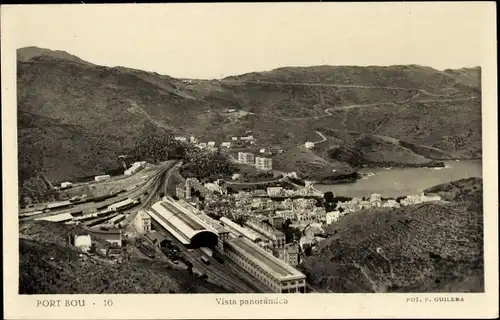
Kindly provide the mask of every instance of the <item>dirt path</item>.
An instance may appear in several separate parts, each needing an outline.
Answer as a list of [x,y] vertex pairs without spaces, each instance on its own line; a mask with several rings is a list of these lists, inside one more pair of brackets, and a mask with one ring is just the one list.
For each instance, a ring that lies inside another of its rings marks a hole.
[[331,116],[330,110],[347,110],[355,108],[359,108],[372,107],[380,105],[389,105],[398,106],[402,104],[419,102],[422,103],[439,102],[462,101],[477,99],[479,97],[473,96],[471,97],[452,98],[448,99],[425,99],[419,100],[409,99],[404,101],[398,102],[385,102],[365,104],[360,104],[341,106],[325,109],[325,113],[330,116]]
[[320,83],[296,82],[287,82],[265,81],[249,81],[227,80],[221,80],[222,83],[235,84],[249,83],[250,84],[259,84],[282,85],[300,86],[321,87],[325,87],[348,88],[371,89],[399,90],[412,91],[410,90],[418,91],[425,94],[432,96],[447,96],[443,94],[430,93],[423,89],[417,88],[394,87],[386,86],[369,86],[349,84]]
[[327,139],[321,132],[317,131],[314,132],[319,135],[319,137],[320,135],[322,139],[318,141],[313,142],[314,145],[327,141]]

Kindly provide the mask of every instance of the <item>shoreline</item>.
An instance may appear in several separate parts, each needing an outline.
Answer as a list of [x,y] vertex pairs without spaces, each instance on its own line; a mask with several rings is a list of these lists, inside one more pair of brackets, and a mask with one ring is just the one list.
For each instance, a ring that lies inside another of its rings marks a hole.
[[355,197],[374,193],[378,193],[388,197],[395,197],[406,194],[415,194],[430,186],[470,177],[483,177],[481,159],[473,159],[460,161],[445,161],[445,167],[439,168],[392,168],[369,168],[363,168],[363,171],[358,172],[363,178],[350,183],[334,183],[314,182],[314,188],[320,192],[332,191],[336,194]]

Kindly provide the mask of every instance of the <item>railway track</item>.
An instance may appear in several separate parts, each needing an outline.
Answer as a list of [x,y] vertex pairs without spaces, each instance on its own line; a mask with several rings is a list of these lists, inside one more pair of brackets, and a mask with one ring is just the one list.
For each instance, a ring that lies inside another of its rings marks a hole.
[[152,223],[155,229],[168,237],[179,249],[181,254],[192,264],[194,268],[207,275],[209,280],[225,287],[230,290],[234,291],[236,293],[253,293],[258,291],[249,285],[248,285],[234,273],[234,271],[225,265],[220,264],[214,259],[210,257],[209,260],[212,264],[209,266],[205,265],[200,259],[202,255],[201,249],[194,249],[193,251],[189,251],[186,247],[166,230],[153,220]]
[[[146,201],[142,201],[141,205],[138,209],[144,208],[151,204],[157,195],[162,185],[161,181],[165,178],[165,174],[177,164],[177,162],[169,161],[161,167],[155,169],[151,176],[138,187],[121,194],[115,198],[105,200],[102,202],[91,202],[83,204],[77,204],[69,209],[55,210],[25,217],[18,220],[23,221],[27,221],[50,216],[78,211],[88,211],[96,209],[103,206],[107,206],[126,199],[127,198],[134,198],[141,197],[145,191],[153,188],[154,192],[149,193]],[[127,223],[132,219],[126,219]],[[126,218],[130,218],[130,215]]]

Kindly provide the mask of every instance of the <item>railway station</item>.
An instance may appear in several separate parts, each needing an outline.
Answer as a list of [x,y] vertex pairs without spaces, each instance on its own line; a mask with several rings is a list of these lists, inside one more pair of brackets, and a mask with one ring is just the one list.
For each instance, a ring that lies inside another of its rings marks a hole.
[[200,219],[186,209],[171,201],[165,199],[154,204],[148,212],[152,219],[154,220],[170,233],[185,246],[189,248],[210,247],[214,247],[218,245],[219,240],[219,236],[217,231]]
[[276,257],[248,239],[242,236],[224,241],[225,254],[232,262],[244,269],[273,292],[280,293],[306,293],[306,279],[305,275]]

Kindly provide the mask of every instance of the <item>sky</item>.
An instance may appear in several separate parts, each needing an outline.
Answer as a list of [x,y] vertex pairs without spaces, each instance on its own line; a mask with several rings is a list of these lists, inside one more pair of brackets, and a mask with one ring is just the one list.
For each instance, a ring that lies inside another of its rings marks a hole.
[[288,66],[337,65],[387,65],[418,64],[440,69],[468,67],[480,65],[484,55],[479,48],[484,48],[484,22],[491,7],[485,8],[484,4],[458,3],[317,3],[264,3],[258,4],[232,3],[141,5],[39,5],[2,7],[2,29],[12,37],[16,48],[33,46],[66,51],[92,63],[109,66],[122,66],[156,72],[176,77],[209,79]]

